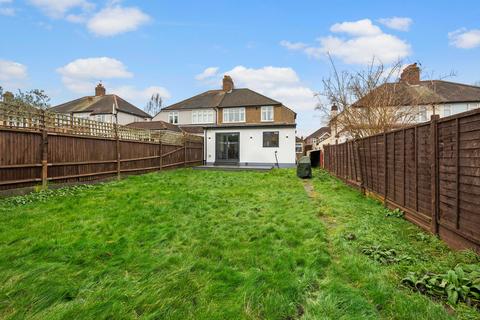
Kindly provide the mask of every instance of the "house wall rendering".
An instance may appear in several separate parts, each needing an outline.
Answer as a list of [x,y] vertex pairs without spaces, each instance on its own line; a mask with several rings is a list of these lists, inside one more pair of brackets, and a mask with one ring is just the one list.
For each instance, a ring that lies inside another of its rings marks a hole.
[[[205,153],[207,165],[216,163],[216,133],[239,133],[239,165],[276,165],[278,160],[279,167],[294,167],[296,162],[295,143],[295,127],[278,127],[253,128],[206,128],[206,138]],[[279,140],[278,147],[263,147],[264,132],[278,132]]]

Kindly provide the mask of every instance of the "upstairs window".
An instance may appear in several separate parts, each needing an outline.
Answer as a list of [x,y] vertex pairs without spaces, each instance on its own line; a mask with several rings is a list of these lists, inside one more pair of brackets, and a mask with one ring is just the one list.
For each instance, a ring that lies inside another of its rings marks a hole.
[[95,121],[100,122],[106,122],[106,115],[104,114],[99,114],[101,115],[96,115]]
[[418,118],[418,122],[423,122],[427,121],[427,111],[426,107],[419,107]]
[[262,107],[261,108],[261,121],[263,122],[274,121],[274,107],[272,106],[264,106]]
[[444,116],[447,117],[445,116],[450,116],[452,113],[451,106],[449,105],[444,105]]
[[263,147],[279,147],[279,131],[272,131],[270,132],[263,132]]
[[178,124],[179,118],[179,113],[177,111],[173,111],[169,113],[169,123],[174,124]]
[[245,108],[241,107],[243,108],[224,108],[223,111],[223,121],[224,123],[245,122]]
[[480,107],[480,104],[478,103],[470,103],[467,105],[467,109],[468,111],[476,109]]
[[192,124],[215,123],[214,122],[214,115],[213,110],[196,110],[192,111]]

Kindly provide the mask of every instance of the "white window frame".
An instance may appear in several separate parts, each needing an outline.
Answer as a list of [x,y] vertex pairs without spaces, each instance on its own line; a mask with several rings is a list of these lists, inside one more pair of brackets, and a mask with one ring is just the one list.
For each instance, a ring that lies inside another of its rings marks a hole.
[[192,124],[199,124],[214,123],[214,114],[213,110],[192,110]]
[[[450,105],[444,105],[444,107],[443,111],[444,117],[446,117],[452,115],[452,106]],[[448,109],[448,113],[447,111]]]
[[168,120],[169,120],[168,122],[172,124],[178,124],[179,122],[179,112],[177,111],[170,111],[169,113]]
[[423,106],[421,106],[420,108],[419,106],[418,117],[418,122],[426,122],[427,120],[427,108]]
[[274,106],[262,106],[261,109],[261,122],[273,122],[274,120]]
[[[245,122],[245,107],[237,107],[235,108],[224,108],[223,111],[223,123],[240,123]],[[235,119],[236,115],[238,115],[238,119]]]
[[[303,153],[303,144],[301,142],[297,142],[295,145],[296,153]],[[297,151],[297,147],[300,147],[301,150],[299,151]]]
[[473,110],[478,108],[480,107],[480,103],[468,103],[467,106],[467,111]]
[[95,121],[100,122],[106,122],[106,115],[104,114],[98,114],[96,115],[95,116]]

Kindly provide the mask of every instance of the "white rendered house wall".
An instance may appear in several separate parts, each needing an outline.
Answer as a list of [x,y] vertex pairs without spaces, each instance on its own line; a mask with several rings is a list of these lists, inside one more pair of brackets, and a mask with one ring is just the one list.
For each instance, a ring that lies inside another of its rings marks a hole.
[[[216,145],[215,140],[217,132],[230,133],[237,132],[240,134],[239,153],[239,161],[241,165],[251,164],[249,165],[264,164],[274,165],[278,162],[281,167],[290,167],[295,166],[296,161],[295,142],[295,128],[273,127],[275,128],[218,128],[208,129],[206,133],[206,150],[205,159],[207,163],[211,164],[215,162],[215,151]],[[271,132],[274,131],[279,131],[279,147],[263,147],[263,132]]]

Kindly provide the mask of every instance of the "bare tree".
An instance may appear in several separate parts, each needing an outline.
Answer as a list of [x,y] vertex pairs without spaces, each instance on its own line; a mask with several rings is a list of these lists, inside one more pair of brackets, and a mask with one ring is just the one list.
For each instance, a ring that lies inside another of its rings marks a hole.
[[[0,85],[0,95],[3,102],[19,108],[28,108],[47,109],[51,106],[49,105],[50,99],[44,90],[36,89],[31,90],[24,92],[19,89],[17,93],[13,94],[7,91],[4,92],[3,88]],[[5,95],[9,95],[9,101],[5,101]]]
[[156,115],[162,108],[163,100],[159,93],[153,93],[148,103],[146,104],[145,111],[151,115]]
[[[418,113],[418,108],[415,100],[411,98],[407,106],[402,104],[408,94],[403,86],[397,82],[403,65],[400,61],[389,66],[385,65],[374,59],[365,70],[357,71],[338,71],[332,58],[329,56],[332,68],[331,76],[322,80],[323,89],[318,95],[326,98],[327,103],[320,103],[317,108],[329,116],[330,124],[336,134],[342,133],[351,138],[359,138],[398,128],[414,122]],[[331,112],[331,106],[335,105],[338,112]]]

